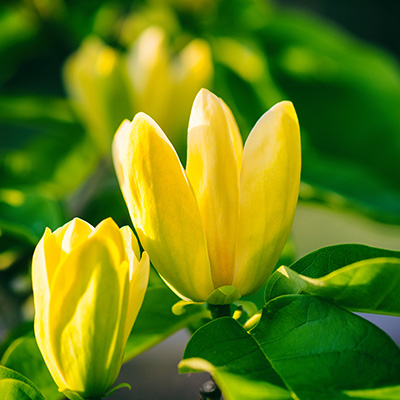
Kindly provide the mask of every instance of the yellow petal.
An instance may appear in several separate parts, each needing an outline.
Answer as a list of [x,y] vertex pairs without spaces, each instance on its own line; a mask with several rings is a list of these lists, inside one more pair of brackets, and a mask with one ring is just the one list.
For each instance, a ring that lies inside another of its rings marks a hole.
[[128,75],[132,83],[133,99],[136,109],[153,116],[165,130],[169,117],[169,111],[171,107],[169,103],[172,82],[171,81],[169,62],[170,63],[165,34],[159,27],[148,27],[140,36],[130,51],[128,55],[127,63]]
[[74,219],[55,231],[54,234],[57,238],[57,242],[60,243],[62,249],[66,254],[70,253],[73,248],[78,246],[87,239],[93,230],[92,226],[86,222],[78,218],[74,218]]
[[123,115],[131,109],[125,90],[121,90],[124,84],[120,64],[120,54],[114,49],[104,44],[100,38],[90,36],[84,40],[79,49],[68,58],[64,66],[63,75],[66,89],[73,102],[77,112],[86,126],[95,143],[99,146],[100,150],[108,154],[112,137],[111,136]]
[[[47,227],[45,233],[36,247],[34,252],[32,264],[32,275],[33,295],[35,311],[35,320],[34,327],[36,339],[43,356],[53,375],[57,369],[57,364],[53,356],[52,350],[47,340],[48,334],[48,307],[50,299],[50,290],[55,272],[57,266],[60,260],[61,249],[56,240],[56,237]],[[61,377],[60,379],[61,383],[64,383]]]
[[91,237],[107,238],[111,240],[115,246],[115,250],[116,250],[113,254],[114,265],[118,265],[122,263],[127,257],[126,256],[124,242],[118,225],[114,222],[112,218],[107,218],[98,224],[91,234]]
[[124,343],[127,340],[142,304],[148,283],[150,271],[150,263],[148,254],[144,251],[140,260],[140,252],[137,240],[131,229],[127,225],[120,229],[120,230],[124,243],[126,255],[129,261],[129,293],[127,317],[124,333]]
[[[49,306],[49,342],[57,364],[57,371],[53,377],[61,390],[66,388],[78,392],[85,397],[100,395],[112,385],[119,371],[123,350],[122,340],[124,332],[120,325],[125,323],[129,290],[128,284],[129,280],[128,261],[119,266],[114,264],[117,247],[109,237],[94,235],[72,251],[58,269],[53,281]],[[65,381],[67,386],[62,386]]]
[[182,154],[186,149],[186,135],[182,134],[186,130],[187,122],[187,116],[190,112],[193,101],[193,99],[201,88],[209,86],[213,73],[213,66],[210,46],[206,41],[199,39],[195,39],[190,42],[178,55],[172,64],[173,68],[174,89],[171,94],[173,107],[170,107],[173,114],[173,118],[171,118],[171,129],[166,131],[173,144],[183,149]]
[[133,265],[131,267],[132,272],[129,285],[129,296],[127,310],[127,316],[124,331],[124,344],[127,340],[143,302],[149,280],[150,268],[150,261],[147,253],[143,252],[141,260],[139,261],[135,258]]
[[233,280],[235,252],[238,217],[239,183],[237,160],[228,121],[223,108],[218,97],[203,88],[198,94],[194,102],[189,123],[187,165],[187,174],[196,196],[205,229],[214,287],[231,285]]
[[127,255],[129,260],[129,264],[133,264],[133,258],[140,259],[140,250],[138,242],[135,235],[134,234],[129,226],[125,226],[121,228],[120,227],[120,231],[123,239],[126,255]]
[[222,99],[219,99],[222,106],[227,119],[230,132],[233,144],[237,162],[238,168],[239,173],[240,173],[242,161],[243,145],[242,138],[238,126],[230,108],[226,104]]
[[289,234],[294,216],[297,202],[300,178],[301,157],[300,150],[300,135],[297,117],[292,103],[285,101],[276,105],[261,117],[250,134],[244,148],[242,169],[240,177],[240,203],[236,266],[236,273],[233,285],[239,289],[242,295],[253,292],[260,288],[273,269],[277,261]]
[[204,233],[198,208],[196,201],[178,157],[171,144],[158,125],[147,115],[138,113],[131,124],[124,122],[117,132],[113,146],[113,158],[122,191],[133,222],[143,246],[161,275],[181,294],[193,300],[203,301],[213,289]]

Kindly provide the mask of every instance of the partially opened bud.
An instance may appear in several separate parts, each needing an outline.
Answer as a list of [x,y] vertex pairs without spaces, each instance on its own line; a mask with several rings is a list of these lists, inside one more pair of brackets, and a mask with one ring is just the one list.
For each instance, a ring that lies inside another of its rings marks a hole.
[[38,345],[48,368],[60,391],[73,400],[78,395],[84,398],[102,396],[111,386],[117,378],[122,362],[125,345],[143,300],[149,277],[149,259],[147,253],[143,253],[141,260],[137,241],[129,227],[120,228],[110,219],[106,219],[95,228],[80,219],[75,219],[52,233],[48,228],[33,253],[32,275],[35,311],[35,334]]
[[168,284],[183,298],[215,304],[226,304],[259,290],[274,268],[290,231],[296,207],[300,180],[300,135],[297,117],[292,103],[285,101],[278,103],[262,116],[249,135],[244,148],[236,122],[228,106],[221,99],[203,88],[194,101],[189,123],[187,165],[184,170],[170,142],[157,124],[144,113],[137,114],[132,122],[124,121],[117,132],[113,144],[114,163],[125,200],[142,244],[151,257],[154,265]]
[[111,144],[112,136],[110,132],[114,132],[123,117],[132,113],[132,108],[125,84],[123,69],[120,61],[121,56],[117,50],[107,45],[99,38],[92,36],[85,39],[79,49],[67,59],[64,69],[64,80],[67,91],[73,101],[75,107],[87,130],[102,153],[107,154]]
[[146,29],[138,38],[130,50],[127,60],[127,72],[132,84],[131,86],[133,102],[136,110],[145,112],[153,117],[168,134],[170,139],[180,152],[184,149],[185,135],[186,116],[190,109],[193,98],[202,86],[208,85],[213,75],[213,70],[210,47],[208,43],[201,39],[195,39],[190,42],[177,54],[173,57],[170,50],[166,33],[159,27],[153,26]]

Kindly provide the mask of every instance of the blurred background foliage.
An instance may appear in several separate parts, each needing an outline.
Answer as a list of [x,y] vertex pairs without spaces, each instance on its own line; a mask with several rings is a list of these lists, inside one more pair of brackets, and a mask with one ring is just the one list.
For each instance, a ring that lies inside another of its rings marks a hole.
[[[342,21],[367,9],[374,2],[331,2],[327,1],[207,0],[130,0],[85,2],[74,0],[27,0],[23,1],[2,1],[0,8],[0,313],[2,327],[15,327],[24,318],[31,319],[29,268],[32,251],[47,225],[53,230],[77,215],[95,224],[110,215],[120,226],[130,222],[111,164],[111,143],[114,132],[123,119],[132,119],[135,113],[143,110],[157,121],[174,144],[181,159],[185,162],[186,132],[191,105],[198,90],[205,86],[225,100],[236,116],[244,140],[259,117],[277,101],[288,99],[294,102],[299,117],[302,134],[303,167],[300,201],[357,213],[387,224],[400,225],[400,93],[399,44],[385,19],[376,26],[381,35],[371,34],[371,26],[354,23],[352,28],[363,40],[344,29],[307,11],[284,7],[288,5],[314,6],[322,15],[343,15]],[[392,2],[383,15],[394,19],[399,7]],[[291,243],[285,254],[287,265],[294,256]],[[385,8],[383,2],[376,10]],[[376,43],[367,43],[373,37]]]

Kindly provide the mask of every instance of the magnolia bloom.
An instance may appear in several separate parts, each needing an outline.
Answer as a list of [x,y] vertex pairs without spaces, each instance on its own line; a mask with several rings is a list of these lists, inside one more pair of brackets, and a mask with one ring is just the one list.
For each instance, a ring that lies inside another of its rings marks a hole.
[[186,122],[185,115],[190,112],[192,99],[201,88],[209,83],[213,74],[213,67],[210,47],[206,41],[199,39],[192,40],[178,53],[174,57],[170,56],[172,52],[168,45],[168,36],[160,27],[150,26],[140,35],[129,51],[127,59],[127,72],[131,83],[130,88],[135,109],[151,115],[168,134],[169,139],[173,142],[175,146],[184,147],[184,134]]
[[124,121],[117,132],[113,144],[114,163],[124,197],[141,242],[161,276],[181,298],[215,304],[225,304],[258,290],[273,270],[289,234],[294,216],[298,195],[300,176],[300,139],[298,121],[292,103],[285,101],[277,104],[261,117],[251,132],[243,149],[240,133],[231,111],[223,101],[203,88],[195,99],[190,117],[188,135],[187,166],[184,170],[170,142],[157,124],[144,113],[137,114],[132,122]]
[[150,27],[143,31],[126,54],[105,44],[99,37],[91,36],[84,40],[78,50],[67,59],[63,72],[65,86],[73,105],[100,152],[104,154],[109,154],[112,138],[112,134],[126,115],[133,115],[136,111],[141,110],[154,116],[162,127],[169,132],[170,138],[180,148],[184,147],[185,120],[181,117],[189,113],[192,100],[199,89],[211,80],[213,69],[210,47],[206,41],[199,39],[192,40],[178,53],[172,57],[172,52],[167,44],[169,36],[159,27]]
[[78,50],[67,58],[63,71],[63,75],[65,86],[73,105],[81,119],[93,141],[97,145],[99,152],[109,154],[112,138],[110,132],[114,132],[121,120],[124,116],[133,114],[123,68],[122,55],[115,49],[106,45],[99,37],[91,36],[84,40]]
[[95,228],[80,219],[75,219],[58,229],[53,233],[47,228],[33,255],[32,274],[35,312],[35,334],[38,345],[48,368],[60,391],[71,399],[79,398],[76,394],[84,398],[100,396],[109,389],[117,377],[121,366],[125,345],[143,300],[149,277],[149,259],[147,254],[143,252],[141,260],[138,243],[130,228],[126,226],[120,229],[110,218],[103,221]]

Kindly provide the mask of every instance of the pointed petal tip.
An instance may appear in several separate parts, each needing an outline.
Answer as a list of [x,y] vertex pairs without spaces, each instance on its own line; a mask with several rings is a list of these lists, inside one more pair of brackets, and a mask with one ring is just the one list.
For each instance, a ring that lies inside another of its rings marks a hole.
[[119,232],[119,227],[111,217],[108,217],[100,222],[93,230],[91,235],[93,236],[97,233],[100,232],[104,232],[104,233],[108,232],[112,234],[113,236]]
[[143,112],[138,112],[135,116],[131,123],[132,128],[137,126],[137,125],[141,126],[140,125],[144,124],[149,126],[156,130],[157,133],[162,132],[164,132],[163,131],[156,121],[147,114]]
[[136,237],[131,228],[127,225],[120,228],[120,230],[121,234],[126,245],[127,246],[131,247],[134,253],[137,260],[140,260],[140,250],[138,241]]
[[205,88],[201,88],[197,94],[193,103],[193,107],[197,102],[202,101],[202,102],[209,101],[212,99],[213,99],[217,100],[218,98],[216,95],[209,90]]
[[273,106],[268,112],[271,111],[279,112],[283,114],[284,115],[286,115],[291,119],[298,124],[298,118],[293,103],[290,101],[285,100],[278,103]]
[[123,129],[124,129],[129,125],[131,124],[131,121],[127,119],[124,119],[120,124],[118,128],[117,129],[116,134]]

